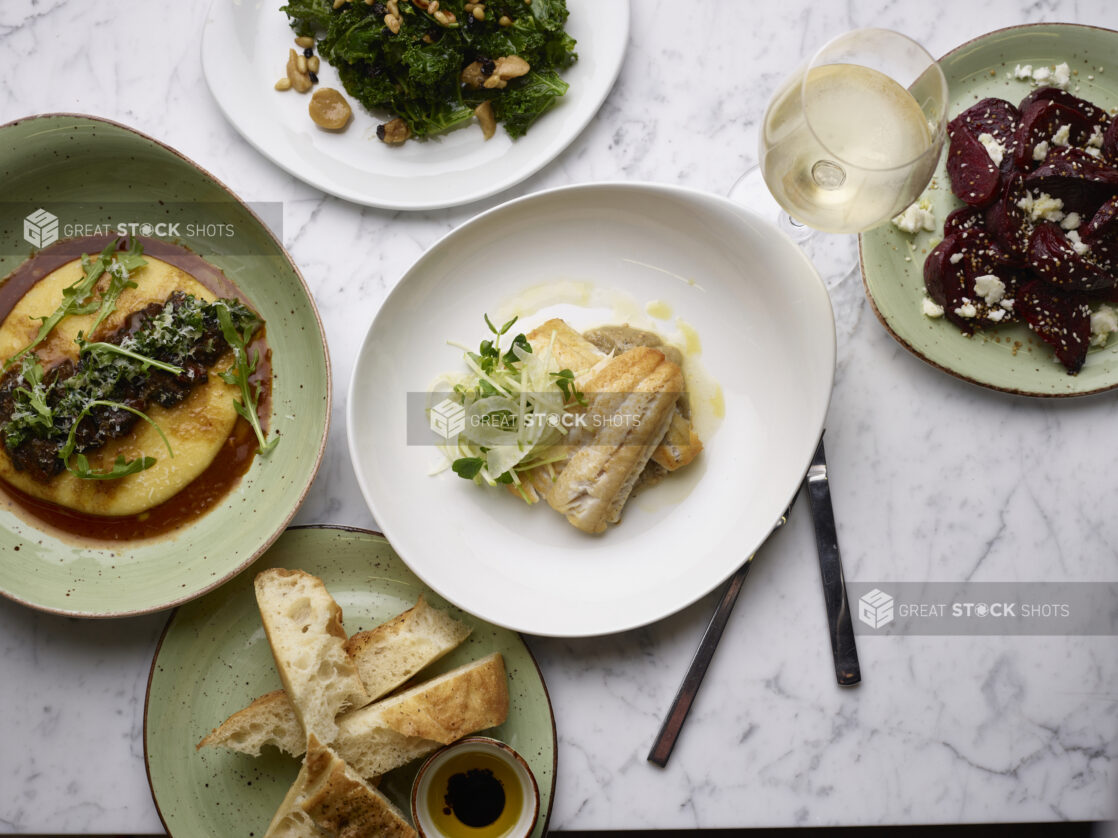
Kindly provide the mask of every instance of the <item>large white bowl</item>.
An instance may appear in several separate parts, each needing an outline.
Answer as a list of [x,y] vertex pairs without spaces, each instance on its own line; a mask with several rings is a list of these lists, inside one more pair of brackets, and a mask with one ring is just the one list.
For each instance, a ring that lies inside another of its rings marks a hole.
[[[348,442],[358,481],[377,522],[405,562],[426,584],[457,605],[497,625],[541,636],[587,636],[620,631],[656,621],[695,601],[723,581],[761,544],[798,489],[822,430],[834,375],[835,333],[829,298],[812,264],[793,243],[765,221],[720,197],[664,185],[607,183],[560,188],[514,200],[478,216],[440,240],[409,269],[376,315],[357,358],[348,401]],[[622,522],[600,536],[585,535],[548,508],[529,507],[505,492],[481,488],[448,472],[429,475],[436,449],[408,443],[408,393],[424,392],[440,372],[461,369],[461,354],[447,340],[475,344],[485,336],[482,313],[494,314],[516,295],[539,304],[513,331],[526,330],[551,316],[564,316],[579,329],[613,321],[619,314],[603,301],[633,300],[629,314],[642,315],[645,303],[662,316],[665,302],[675,316],[661,325],[670,333],[679,319],[701,339],[701,363],[722,389],[724,416],[696,463],[628,502]],[[559,304],[563,290],[595,288],[578,306]]]

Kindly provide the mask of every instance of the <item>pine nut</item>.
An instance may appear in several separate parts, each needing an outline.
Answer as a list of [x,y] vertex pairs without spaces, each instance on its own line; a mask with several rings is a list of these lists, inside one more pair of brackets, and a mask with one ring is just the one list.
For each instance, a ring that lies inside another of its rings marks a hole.
[[471,13],[474,18],[479,21],[485,21],[485,12],[483,6],[479,5],[474,7]]
[[434,15],[434,13],[438,11],[439,7],[439,0],[431,0],[426,10],[430,14]]
[[309,72],[318,73],[320,68],[320,59],[317,55],[307,59],[307,65]]
[[278,91],[284,91],[290,89],[292,86],[291,79],[285,76],[278,79],[273,88]]
[[499,18],[498,22],[501,27],[508,27],[512,25],[512,21],[507,15],[503,15]]
[[298,72],[306,74],[308,67],[307,60],[305,56],[300,54],[296,56],[296,68]]
[[295,44],[302,48],[314,47],[315,43],[314,38],[309,36],[300,36],[295,39]]

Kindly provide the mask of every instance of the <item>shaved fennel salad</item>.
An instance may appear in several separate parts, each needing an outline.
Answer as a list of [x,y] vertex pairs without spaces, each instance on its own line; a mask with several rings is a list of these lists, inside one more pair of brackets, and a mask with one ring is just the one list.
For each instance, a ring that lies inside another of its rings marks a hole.
[[481,485],[510,487],[526,501],[530,500],[521,478],[529,470],[543,468],[553,477],[552,466],[566,459],[563,443],[569,430],[568,412],[586,404],[585,395],[578,390],[573,370],[559,368],[553,354],[554,341],[535,352],[523,332],[508,336],[517,316],[497,328],[486,314],[484,320],[493,337],[481,341],[477,350],[449,340],[448,344],[462,350],[467,372],[443,374],[431,389],[432,399],[443,398],[436,407],[428,404],[428,411],[460,408],[464,413],[462,428],[439,445],[445,460],[433,473],[450,468],[459,476]]

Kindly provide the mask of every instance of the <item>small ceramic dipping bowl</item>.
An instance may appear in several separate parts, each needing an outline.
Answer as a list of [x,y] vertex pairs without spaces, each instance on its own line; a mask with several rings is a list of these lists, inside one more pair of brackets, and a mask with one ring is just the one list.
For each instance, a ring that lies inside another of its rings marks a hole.
[[525,838],[530,835],[538,819],[540,798],[537,783],[527,762],[510,746],[495,739],[475,736],[460,740],[437,751],[426,760],[416,776],[411,793],[411,809],[414,825],[422,838]]

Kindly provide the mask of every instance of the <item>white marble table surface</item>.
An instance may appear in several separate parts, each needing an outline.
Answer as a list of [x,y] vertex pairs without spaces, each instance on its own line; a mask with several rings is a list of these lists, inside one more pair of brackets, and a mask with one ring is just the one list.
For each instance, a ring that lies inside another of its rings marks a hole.
[[[802,499],[789,527],[772,539],[754,568],[670,766],[662,771],[644,759],[713,604],[712,596],[656,624],[616,636],[581,640],[529,638],[551,691],[559,734],[559,776],[551,825],[558,830],[1106,819],[1114,816],[1118,778],[1118,645],[1113,637],[860,637],[864,684],[846,692],[834,684],[808,508]],[[47,110],[87,112],[119,120],[179,148],[248,200],[284,202],[284,242],[307,277],[326,323],[337,386],[327,458],[296,522],[377,526],[360,498],[344,444],[345,387],[359,342],[378,305],[409,264],[443,233],[503,199],[552,186],[609,179],[661,181],[722,193],[755,158],[756,123],[774,86],[804,56],[840,30],[871,24],[899,28],[940,54],[978,34],[1018,22],[1074,21],[1118,28],[1113,0],[855,1],[845,3],[633,0],[632,38],[619,82],[592,124],[551,166],[502,196],[445,212],[400,213],[361,208],[322,194],[285,174],[249,147],[222,117],[202,78],[198,38],[208,4],[5,0],[0,6],[0,122]],[[877,323],[856,281],[832,292],[838,328],[838,370],[826,429],[836,513],[848,580],[1115,580],[1118,566],[1118,450],[1113,441],[1118,405],[1112,395],[1059,403],[1000,396],[942,375],[903,351]],[[0,599],[0,833],[150,833],[163,831],[146,783],[141,734],[146,677],[165,614],[110,622],[80,621],[45,615]],[[978,447],[972,440],[992,427],[1000,443]]]

